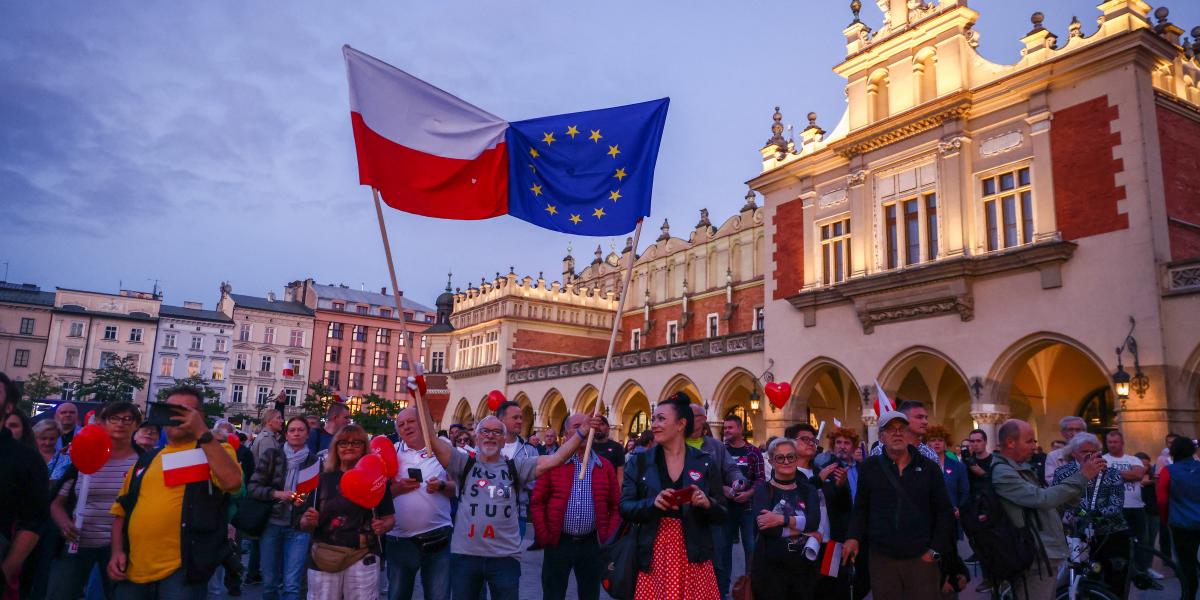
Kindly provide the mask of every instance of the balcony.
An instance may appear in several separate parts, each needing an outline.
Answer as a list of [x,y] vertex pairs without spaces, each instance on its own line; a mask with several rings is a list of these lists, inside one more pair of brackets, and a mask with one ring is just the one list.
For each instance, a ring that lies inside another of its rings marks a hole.
[[463,369],[458,371],[454,371],[447,374],[450,377],[456,379],[462,379],[496,373],[500,371],[500,364],[493,364],[467,369]]
[[[764,331],[751,331],[657,347],[613,355],[612,371],[653,366],[762,351],[764,347]],[[508,371],[507,383],[512,384],[539,381],[598,373],[603,372],[604,358],[598,357]],[[449,374],[455,378],[458,372]]]
[[246,369],[235,369],[230,370],[231,376],[236,377],[247,377],[250,375],[250,371]]
[[1164,296],[1169,296],[1200,293],[1200,258],[1186,261],[1178,261],[1166,265],[1166,271]]

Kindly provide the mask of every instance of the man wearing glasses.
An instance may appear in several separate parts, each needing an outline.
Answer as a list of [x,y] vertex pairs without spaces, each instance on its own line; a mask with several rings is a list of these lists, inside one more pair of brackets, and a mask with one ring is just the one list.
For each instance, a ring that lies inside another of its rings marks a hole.
[[[1044,477],[1046,486],[1052,485],[1054,471],[1059,467],[1071,461],[1071,455],[1064,444],[1064,447],[1053,450],[1047,455],[1045,466],[1045,473]],[[1068,442],[1077,434],[1086,432],[1086,422],[1078,416],[1067,416],[1060,420],[1060,428],[1063,439]]]

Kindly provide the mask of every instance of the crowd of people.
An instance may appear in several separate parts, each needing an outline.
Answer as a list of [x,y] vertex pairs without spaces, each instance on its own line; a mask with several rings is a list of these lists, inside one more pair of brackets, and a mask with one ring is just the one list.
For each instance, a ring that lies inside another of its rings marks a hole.
[[[1162,452],[1127,454],[1121,430],[1091,434],[1082,418],[1066,417],[1049,453],[1043,453],[1030,424],[1013,419],[1000,426],[993,440],[977,428],[956,447],[950,431],[931,422],[924,404],[909,400],[878,416],[878,442],[870,448],[855,429],[835,427],[828,433],[802,422],[755,446],[736,415],[711,428],[704,407],[681,392],[654,407],[649,429],[621,444],[614,440],[605,417],[578,413],[526,439],[521,406],[508,401],[470,428],[456,425],[438,433],[425,413],[409,407],[396,414],[394,434],[372,438],[340,403],[323,414],[285,418],[279,410],[264,410],[258,432],[241,432],[225,420],[209,425],[198,389],[175,387],[166,399],[179,417],[167,425],[146,424],[141,409],[129,402],[106,403],[89,420],[108,434],[111,450],[97,470],[72,464],[70,447],[85,424],[76,406],[65,402],[35,424],[17,405],[17,387],[1,374],[0,476],[0,598],[194,599],[239,595],[244,585],[261,583],[263,599],[412,599],[418,578],[426,599],[518,599],[522,577],[540,577],[541,598],[565,599],[572,575],[579,599],[596,600],[606,590],[617,598],[697,600],[811,598],[942,599],[967,589],[973,565],[984,576],[976,591],[1040,600],[1054,598],[1061,568],[1085,547],[1105,584],[1121,598],[1131,586],[1152,587],[1162,575],[1152,568],[1154,542],[1179,579],[1183,598],[1195,599],[1200,538],[1200,468],[1194,440],[1171,434]],[[394,476],[358,483],[367,463],[394,452]],[[521,554],[543,551],[541,573],[522,574]],[[740,542],[745,569],[734,569],[733,551]]]

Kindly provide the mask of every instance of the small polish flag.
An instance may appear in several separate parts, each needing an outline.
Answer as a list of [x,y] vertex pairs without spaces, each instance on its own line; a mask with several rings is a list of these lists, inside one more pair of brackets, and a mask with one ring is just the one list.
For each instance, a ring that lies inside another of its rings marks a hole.
[[210,478],[210,470],[207,458],[203,449],[197,448],[194,449],[164,454],[162,460],[164,484],[169,487],[173,487],[190,483],[205,481]]
[[842,423],[836,418],[834,418],[833,421],[834,425],[839,428],[842,428]]
[[317,461],[311,465],[300,470],[298,474],[295,492],[301,494],[306,494],[311,492],[316,489],[319,478],[321,462]]
[[895,410],[895,406],[877,381],[875,382],[876,392],[876,398],[874,402],[874,409],[877,417],[882,415],[884,412],[893,411]]
[[842,544],[834,541],[828,541],[825,545],[823,556],[821,562],[820,573],[823,575],[836,578],[839,572],[842,554]]

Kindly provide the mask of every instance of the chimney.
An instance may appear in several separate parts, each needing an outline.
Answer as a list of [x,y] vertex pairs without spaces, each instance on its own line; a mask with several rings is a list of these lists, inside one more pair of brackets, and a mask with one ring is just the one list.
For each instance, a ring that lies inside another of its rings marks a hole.
[[276,301],[276,298],[274,292],[268,292],[267,295],[267,301],[272,303]]
[[202,310],[204,305],[201,302],[193,301],[185,301],[182,306],[187,309]]
[[388,292],[387,291],[387,287],[385,286],[383,287],[381,287],[381,291],[380,292],[381,294],[386,296]]

